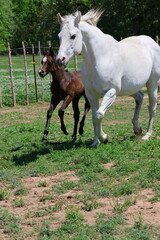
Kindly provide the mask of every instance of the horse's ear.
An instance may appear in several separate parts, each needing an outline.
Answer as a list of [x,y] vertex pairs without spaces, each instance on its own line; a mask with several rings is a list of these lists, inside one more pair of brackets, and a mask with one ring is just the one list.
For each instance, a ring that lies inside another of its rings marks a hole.
[[60,14],[59,12],[57,15],[57,19],[60,25],[61,24],[62,24],[64,20],[64,19]]
[[49,56],[54,57],[55,56],[54,51],[51,46],[49,49]]
[[81,18],[81,12],[79,11],[77,11],[76,14],[75,22],[78,24],[80,22]]

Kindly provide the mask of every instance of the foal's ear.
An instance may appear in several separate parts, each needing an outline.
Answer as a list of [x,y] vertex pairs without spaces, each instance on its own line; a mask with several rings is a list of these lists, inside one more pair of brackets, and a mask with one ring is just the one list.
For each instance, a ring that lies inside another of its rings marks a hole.
[[61,24],[62,24],[64,20],[64,19],[60,14],[59,12],[57,15],[57,19],[60,25]]
[[54,51],[51,46],[49,49],[49,56],[54,57],[55,55]]

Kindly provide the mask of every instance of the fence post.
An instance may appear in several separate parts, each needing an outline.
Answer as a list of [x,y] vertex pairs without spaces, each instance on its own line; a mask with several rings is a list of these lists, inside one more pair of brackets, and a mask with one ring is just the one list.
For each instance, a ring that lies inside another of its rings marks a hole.
[[75,71],[79,70],[78,69],[77,62],[77,55],[74,55],[74,63]]
[[159,43],[159,38],[157,34],[156,37],[156,42]]
[[23,51],[24,59],[25,74],[25,79],[26,93],[26,104],[28,105],[29,104],[29,100],[28,87],[28,78],[27,67],[26,52],[24,42],[22,42]]
[[0,87],[0,108],[2,108],[2,89]]
[[[41,100],[44,101],[44,89],[43,82],[43,78],[39,78],[41,79]],[[41,48],[40,41],[38,41],[38,47],[40,62],[40,67],[41,65]]]
[[15,87],[13,75],[12,61],[11,56],[11,51],[10,44],[8,41],[8,54],[9,60],[10,74],[11,85],[12,97],[13,106],[16,106],[16,102]]
[[[52,83],[52,74],[50,72],[50,83]],[[50,49],[51,47],[51,41],[49,39],[48,43]]]
[[34,77],[35,90],[36,98],[36,102],[38,102],[38,96],[37,85],[36,74],[35,61],[35,55],[34,50],[34,46],[32,43],[32,52],[33,62],[31,63],[33,63]]

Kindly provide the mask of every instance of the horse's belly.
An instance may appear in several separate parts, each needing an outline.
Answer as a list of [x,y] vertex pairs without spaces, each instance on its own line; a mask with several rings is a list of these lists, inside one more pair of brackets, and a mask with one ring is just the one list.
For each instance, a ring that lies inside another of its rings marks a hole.
[[150,74],[146,74],[142,77],[138,76],[139,75],[132,77],[131,75],[129,78],[125,76],[123,78],[122,76],[121,83],[121,88],[119,94],[120,95],[131,95],[135,93],[141,89],[145,86],[149,78]]

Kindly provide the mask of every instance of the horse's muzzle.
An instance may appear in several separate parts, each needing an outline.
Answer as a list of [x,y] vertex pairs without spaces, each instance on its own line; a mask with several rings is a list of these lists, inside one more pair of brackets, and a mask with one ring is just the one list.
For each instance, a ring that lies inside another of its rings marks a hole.
[[65,68],[66,66],[65,61],[65,57],[60,57],[62,58],[57,58],[57,60],[56,61],[59,68]]

